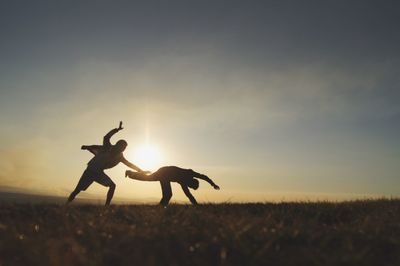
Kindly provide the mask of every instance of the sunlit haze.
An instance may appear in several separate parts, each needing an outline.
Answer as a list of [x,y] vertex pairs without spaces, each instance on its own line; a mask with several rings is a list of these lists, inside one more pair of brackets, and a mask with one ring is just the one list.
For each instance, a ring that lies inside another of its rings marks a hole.
[[160,163],[161,158],[161,154],[158,148],[155,146],[151,144],[146,143],[141,145],[140,145],[133,150],[134,151],[129,151],[128,154],[127,158],[132,161],[138,166],[142,169],[145,170],[154,171],[161,167]]
[[[81,149],[81,145],[102,144],[104,135],[123,121],[125,127],[111,138],[112,145],[122,138],[129,143],[124,156],[139,167],[153,171],[164,165],[174,165],[195,170],[212,178],[221,188],[218,192],[202,180],[199,189],[193,192],[199,202],[231,202],[284,200],[345,199],[400,196],[400,48],[398,2],[385,5],[375,1],[285,1],[161,1],[155,5],[152,1],[6,1],[0,8],[0,161],[0,189],[31,191],[66,197],[74,189],[93,154]],[[128,179],[123,176],[128,167],[120,164],[106,172],[116,184],[115,199],[129,199],[142,202],[158,202],[161,196],[160,183]],[[107,188],[94,184],[78,197],[93,197],[104,201]],[[174,200],[188,202],[179,188],[173,184]]]

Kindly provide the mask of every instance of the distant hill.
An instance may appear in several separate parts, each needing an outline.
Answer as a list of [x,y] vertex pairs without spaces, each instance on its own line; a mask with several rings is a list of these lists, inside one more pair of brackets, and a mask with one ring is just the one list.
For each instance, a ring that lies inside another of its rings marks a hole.
[[[62,196],[50,195],[46,193],[42,193],[37,191],[33,191],[25,190],[17,188],[4,186],[0,188],[0,203],[30,203],[34,204],[45,203],[62,204],[66,203],[67,195],[64,197]],[[87,196],[81,196],[75,199],[72,204],[90,204],[103,205],[105,202],[105,195],[91,195]],[[115,204],[135,204],[154,203],[158,203],[158,199],[152,198],[146,198],[142,200],[124,198],[114,197],[112,203]]]
[[[18,192],[0,191],[0,202],[5,203],[5,202],[10,203],[53,203],[60,204],[65,203],[66,199],[66,198],[58,196],[43,195],[28,193]],[[77,202],[92,203],[98,203],[93,201],[95,200],[90,199],[78,199]]]

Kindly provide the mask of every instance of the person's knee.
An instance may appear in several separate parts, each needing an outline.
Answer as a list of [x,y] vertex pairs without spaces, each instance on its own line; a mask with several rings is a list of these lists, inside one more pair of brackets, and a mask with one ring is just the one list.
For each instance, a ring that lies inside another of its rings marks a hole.
[[115,190],[116,186],[116,184],[115,183],[111,183],[109,186],[110,191],[111,190]]

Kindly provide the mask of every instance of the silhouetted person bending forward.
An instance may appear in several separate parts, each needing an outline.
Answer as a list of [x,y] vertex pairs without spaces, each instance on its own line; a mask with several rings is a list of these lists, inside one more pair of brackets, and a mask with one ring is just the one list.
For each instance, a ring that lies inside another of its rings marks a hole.
[[109,188],[106,201],[106,205],[109,205],[113,196],[116,186],[109,176],[104,173],[104,170],[114,167],[120,162],[137,171],[146,173],[123,157],[123,152],[127,146],[127,142],[124,140],[120,140],[114,145],[110,144],[110,139],[114,134],[123,129],[121,121],[119,127],[112,130],[104,136],[103,145],[98,145],[82,146],[81,149],[90,151],[95,155],[88,163],[87,168],[82,175],[74,191],[69,196],[67,203],[71,202],[76,197],[79,192],[84,191],[94,182],[98,183]]
[[133,179],[145,181],[160,181],[161,186],[162,190],[162,198],[159,204],[166,206],[169,202],[172,196],[171,182],[176,182],[180,184],[184,193],[188,197],[192,204],[197,204],[197,202],[193,195],[190,193],[189,188],[196,190],[199,186],[199,181],[194,178],[202,179],[206,181],[217,190],[220,190],[219,186],[215,184],[212,180],[205,175],[196,172],[191,169],[185,169],[174,166],[167,166],[161,168],[152,174],[148,175],[144,173],[140,173],[127,170],[125,176]]

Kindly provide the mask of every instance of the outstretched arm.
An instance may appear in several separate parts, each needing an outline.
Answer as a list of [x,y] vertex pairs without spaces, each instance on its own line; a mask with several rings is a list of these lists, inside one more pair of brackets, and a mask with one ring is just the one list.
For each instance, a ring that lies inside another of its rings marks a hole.
[[103,147],[102,145],[85,145],[81,146],[82,151],[83,150],[87,150],[91,152],[91,153],[95,155],[99,153]]
[[193,205],[197,205],[198,204],[196,200],[189,190],[187,186],[182,184],[181,185],[182,189],[185,194],[189,199],[190,201]]
[[194,172],[195,173],[194,177],[207,181],[211,186],[213,186],[214,189],[218,190],[220,189],[219,186],[214,183],[210,178],[205,175]]
[[123,157],[122,156],[121,162],[125,164],[126,166],[130,167],[130,168],[142,173],[147,173],[147,171],[144,171],[137,166],[130,162],[128,160]]
[[105,135],[103,139],[103,145],[106,146],[111,146],[110,139],[114,134],[123,129],[122,125],[122,121],[121,120],[118,128],[115,128],[113,129]]

